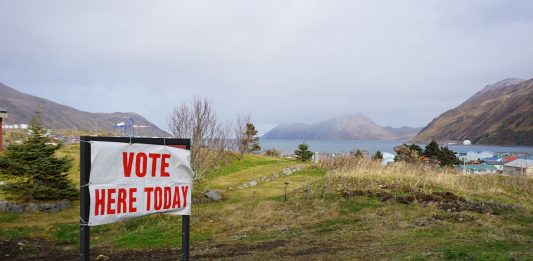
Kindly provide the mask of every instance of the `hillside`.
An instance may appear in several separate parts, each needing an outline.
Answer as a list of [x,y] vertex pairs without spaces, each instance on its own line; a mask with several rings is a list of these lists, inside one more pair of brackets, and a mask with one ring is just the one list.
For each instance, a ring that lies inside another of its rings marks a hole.
[[70,129],[92,131],[97,127],[100,132],[117,132],[111,125],[125,121],[129,118],[133,118],[134,124],[151,126],[148,128],[141,129],[142,135],[157,136],[162,137],[170,135],[153,124],[140,115],[132,112],[125,113],[121,112],[107,113],[92,113],[78,110],[74,108],[56,103],[52,101],[20,92],[0,82],[0,106],[4,108],[8,111],[9,115],[6,124],[12,124],[29,123],[29,122],[34,111],[38,110],[42,112],[42,120],[45,126],[52,129]]
[[298,123],[282,125],[276,127],[264,135],[263,138],[268,139],[312,139],[351,140],[407,140],[415,136],[419,128],[402,127],[402,128],[383,127],[378,125],[362,114],[358,113],[353,115],[345,115],[328,120],[309,124]]
[[414,142],[424,142],[434,139],[440,141],[468,139],[475,143],[482,144],[505,145],[533,145],[533,80],[506,79],[497,83],[487,86],[457,107],[442,114],[436,118],[413,139]]

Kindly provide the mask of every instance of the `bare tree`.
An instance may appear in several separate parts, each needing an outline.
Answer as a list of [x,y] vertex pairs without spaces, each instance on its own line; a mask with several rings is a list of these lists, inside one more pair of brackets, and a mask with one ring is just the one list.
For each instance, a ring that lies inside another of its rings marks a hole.
[[261,150],[259,143],[259,137],[257,137],[258,132],[252,122],[252,119],[250,115],[238,115],[235,126],[235,141],[237,149],[240,154],[240,159],[242,162],[244,153],[252,153],[257,152]]
[[247,128],[247,124],[251,122],[251,117],[248,113],[248,115],[241,115],[239,114],[236,119],[234,131],[235,131],[235,140],[238,152],[239,152],[241,161],[243,158],[244,153],[246,153],[248,148],[248,142]]
[[229,145],[228,139],[229,129],[228,125],[220,123],[217,119],[215,110],[213,109],[212,102],[206,99],[194,98],[192,106],[185,103],[178,107],[170,114],[169,123],[169,127],[174,137],[179,138],[191,138],[191,166],[195,173],[194,181],[202,180],[209,172],[215,169],[223,162],[226,151]]

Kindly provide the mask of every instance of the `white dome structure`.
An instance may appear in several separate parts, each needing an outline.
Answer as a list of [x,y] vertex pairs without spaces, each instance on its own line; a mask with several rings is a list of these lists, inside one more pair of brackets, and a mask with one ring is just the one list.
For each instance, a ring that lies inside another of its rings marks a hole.
[[471,144],[471,141],[469,140],[464,140],[463,143],[463,145],[468,146],[472,145]]

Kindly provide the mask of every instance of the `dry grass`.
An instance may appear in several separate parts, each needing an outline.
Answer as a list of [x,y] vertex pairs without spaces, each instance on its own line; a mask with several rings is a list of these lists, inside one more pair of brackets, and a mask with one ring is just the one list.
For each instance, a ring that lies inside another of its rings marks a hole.
[[356,159],[352,157],[338,157],[325,160],[319,163],[319,167],[329,170],[325,186],[328,191],[351,190],[355,189],[372,190],[379,189],[384,186],[393,187],[402,187],[407,186],[416,190],[428,193],[436,191],[450,191],[465,196],[490,198],[502,196],[512,201],[532,202],[533,198],[533,179],[525,177],[513,177],[498,175],[475,175],[463,174],[452,168],[441,168],[426,164],[412,164],[400,162],[383,166],[378,162],[367,159]]

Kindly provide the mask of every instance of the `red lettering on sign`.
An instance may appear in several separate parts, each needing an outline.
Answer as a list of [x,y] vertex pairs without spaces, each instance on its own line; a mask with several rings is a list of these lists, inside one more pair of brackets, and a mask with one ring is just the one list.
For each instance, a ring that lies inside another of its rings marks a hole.
[[170,209],[170,208],[172,204],[172,192],[170,187],[165,187],[163,188],[164,192],[164,202],[163,209]]
[[115,210],[112,206],[115,202],[116,201],[113,197],[113,196],[116,192],[116,189],[108,189],[107,202],[107,213],[105,214],[115,214]]
[[123,162],[124,176],[126,177],[130,177],[131,173],[132,165],[133,165],[134,153],[132,152],[129,153],[129,157],[127,152],[123,152]]
[[148,171],[148,164],[150,160],[151,166],[151,176],[156,178],[157,174],[158,159],[161,159],[160,172],[160,177],[170,177],[170,174],[167,170],[170,164],[166,161],[171,158],[171,154],[164,154],[150,153],[147,155],[146,153],[140,152],[136,154],[133,152],[123,152],[123,168],[125,177],[130,177],[133,166],[134,158],[135,160],[135,168],[136,176],[141,177],[145,177]]
[[[146,175],[147,169],[147,157],[145,153],[140,152],[140,153],[137,154],[136,159],[136,175],[139,177],[143,177]],[[141,162],[142,160],[142,164]]]
[[152,174],[151,172],[152,177],[155,177],[156,175],[157,162],[158,160],[161,156],[161,154],[150,153],[149,156],[152,160]]
[[149,211],[150,211],[151,205],[151,193],[153,190],[153,188],[151,187],[145,187],[144,191],[146,195],[146,210]]
[[187,205],[187,196],[188,188],[190,187],[186,186],[182,186],[181,188],[183,197],[183,207],[186,207]]
[[172,156],[169,154],[162,154],[161,172],[161,177],[169,177],[170,175],[167,171],[166,173],[166,168],[168,168],[170,163],[166,162],[166,159],[168,159]]
[[122,188],[119,188],[118,191],[117,209],[117,213],[126,213],[127,211],[126,197],[127,193],[126,189]]
[[180,195],[179,187],[176,186],[174,189],[174,198],[172,207],[173,209],[177,208],[181,208]]
[[163,199],[162,195],[162,191],[161,187],[156,187],[154,190],[154,209],[156,210],[160,210],[162,206],[162,199]]
[[129,191],[129,212],[132,213],[137,211],[137,208],[133,206],[136,201],[136,197],[132,194],[137,192],[137,188],[130,188]]
[[95,192],[95,216],[102,215],[104,214],[105,210],[105,189],[96,189]]

